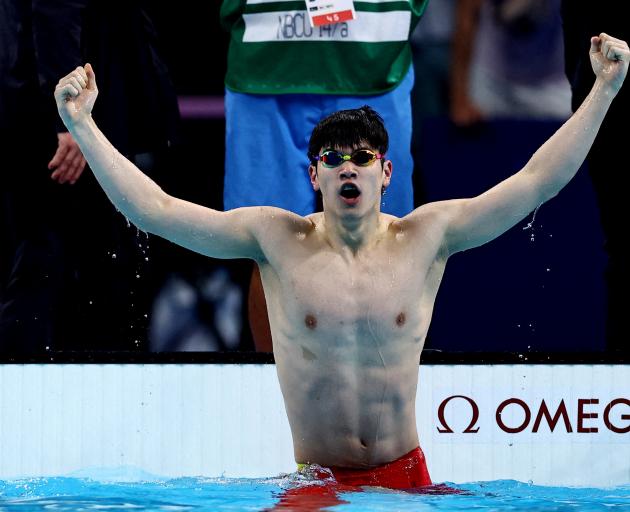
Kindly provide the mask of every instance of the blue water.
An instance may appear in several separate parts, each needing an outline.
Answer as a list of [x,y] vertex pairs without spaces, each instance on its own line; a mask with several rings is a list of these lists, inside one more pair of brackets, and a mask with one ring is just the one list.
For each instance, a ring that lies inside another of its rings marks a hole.
[[291,503],[278,505],[286,490],[305,484],[292,475],[283,478],[263,479],[227,479],[183,478],[142,482],[106,482],[85,478],[40,478],[6,481],[0,481],[0,511],[20,512],[45,510],[66,511],[187,511],[254,511],[274,509],[284,511],[290,510],[299,511],[331,510],[343,512],[400,511],[499,511],[589,511],[630,510],[630,485],[608,489],[545,487],[513,481],[498,481],[452,485],[463,494],[413,494],[372,489],[355,492],[340,492],[337,497],[341,504],[330,506],[307,496]]

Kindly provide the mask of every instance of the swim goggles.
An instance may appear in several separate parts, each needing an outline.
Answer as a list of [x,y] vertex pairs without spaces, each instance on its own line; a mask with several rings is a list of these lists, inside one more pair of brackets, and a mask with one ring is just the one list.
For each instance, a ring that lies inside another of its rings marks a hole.
[[320,155],[315,155],[313,158],[314,161],[321,161],[324,167],[332,168],[340,166],[346,161],[350,160],[355,164],[359,166],[367,166],[373,163],[376,159],[380,159],[384,157],[384,154],[376,153],[368,149],[359,149],[350,154],[344,154],[334,150],[326,150]]

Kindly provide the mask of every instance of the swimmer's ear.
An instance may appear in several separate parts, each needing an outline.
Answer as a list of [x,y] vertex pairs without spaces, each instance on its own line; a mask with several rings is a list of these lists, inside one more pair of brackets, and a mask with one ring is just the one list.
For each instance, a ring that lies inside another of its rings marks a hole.
[[317,171],[317,167],[316,166],[311,164],[308,169],[310,180],[313,187],[314,191],[319,191],[320,187],[319,186]]
[[383,187],[386,188],[390,185],[392,175],[393,171],[393,165],[391,160],[384,160],[383,165],[383,171],[384,175],[383,182]]

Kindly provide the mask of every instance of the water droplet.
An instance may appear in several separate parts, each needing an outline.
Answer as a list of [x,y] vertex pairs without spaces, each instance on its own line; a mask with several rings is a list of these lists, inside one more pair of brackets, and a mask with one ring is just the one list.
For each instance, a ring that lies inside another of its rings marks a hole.
[[303,241],[306,237],[306,234],[303,232],[298,232],[296,236],[299,241]]
[[136,274],[136,278],[140,279],[139,278],[141,277],[140,274]]
[[117,256],[116,253],[112,253],[112,259],[116,259]]

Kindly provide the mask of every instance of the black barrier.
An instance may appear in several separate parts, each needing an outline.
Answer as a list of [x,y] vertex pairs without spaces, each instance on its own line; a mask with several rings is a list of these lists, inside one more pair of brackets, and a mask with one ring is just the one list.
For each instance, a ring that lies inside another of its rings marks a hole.
[[[239,352],[180,352],[146,353],[124,352],[55,352],[47,354],[32,355],[14,354],[0,354],[0,364],[240,364],[276,364],[272,353]],[[522,352],[444,352],[437,350],[424,350],[421,356],[421,365],[462,365],[551,364],[573,365],[584,364],[630,364],[630,353],[600,352]]]

